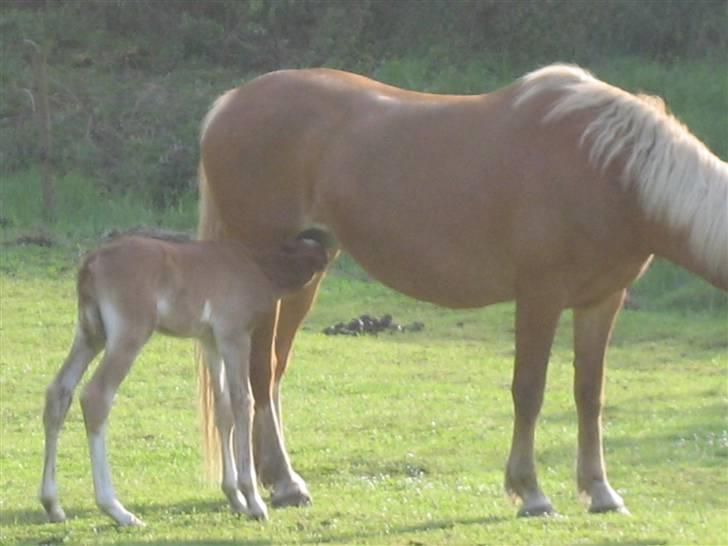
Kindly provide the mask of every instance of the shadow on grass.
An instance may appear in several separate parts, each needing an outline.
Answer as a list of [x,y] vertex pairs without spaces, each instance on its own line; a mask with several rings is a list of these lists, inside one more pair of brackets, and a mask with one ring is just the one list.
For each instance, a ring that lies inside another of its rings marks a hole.
[[625,545],[634,546],[663,546],[669,543],[665,540],[660,538],[650,539],[651,538],[643,539],[636,539],[627,538],[620,540],[609,540],[605,541],[584,543],[587,546],[627,546]]
[[[451,522],[434,522],[391,530],[390,533],[401,534],[412,532],[435,530],[442,528],[448,528],[455,524],[466,525],[485,525],[489,523],[496,523],[504,518],[485,518],[483,519],[459,520]],[[198,540],[184,541],[185,546],[232,546],[236,545],[249,546],[270,546],[276,542],[269,540],[255,540],[234,539],[230,540],[216,541]],[[621,540],[584,543],[588,546],[662,546],[669,544],[665,539],[632,539],[626,538]],[[305,540],[298,543],[303,544],[349,543],[376,536],[376,534],[361,534],[339,535],[324,538]],[[179,540],[131,541],[122,541],[115,543],[119,546],[146,546],[153,544],[160,546],[177,546],[181,544]],[[63,544],[66,538],[59,536],[33,543],[44,546],[53,546]]]
[[[505,517],[501,517],[492,516],[488,517],[446,520],[430,521],[425,523],[396,527],[389,527],[386,534],[390,536],[413,533],[426,532],[453,528],[457,525],[491,525],[511,520],[513,518]],[[312,539],[302,540],[301,544],[340,543],[356,543],[360,540],[380,536],[381,532],[360,532],[334,535]]]
[[[41,508],[37,510],[0,511],[0,520],[3,526],[18,523],[47,526],[43,537],[39,536],[26,543],[43,546],[52,546],[65,544],[68,539],[68,529],[61,524],[57,525],[49,525]],[[175,503],[177,504],[150,504],[130,506],[131,510],[147,520],[153,528],[154,513],[163,511],[174,514],[201,514],[228,511],[227,506],[217,502],[191,502]],[[478,525],[482,526],[498,524],[512,519],[508,517],[496,516],[479,518],[453,519],[431,521],[389,528],[387,534],[391,536],[450,529],[456,526]],[[299,544],[318,544],[325,543],[344,544],[348,543],[355,544],[381,535],[380,531],[369,531],[335,534],[310,538],[301,537]],[[267,546],[275,543],[273,539],[247,539],[237,537],[229,540],[185,540],[184,544],[190,546]],[[98,517],[102,524],[94,526],[97,532],[104,533],[122,529],[112,523],[99,512],[94,510],[69,508],[67,512],[69,519]],[[114,544],[128,546],[140,546],[150,544],[149,540],[125,540],[121,538]],[[153,540],[152,543],[162,546],[179,546],[180,540]]]
[[[388,528],[387,536],[400,535],[440,530],[453,528],[457,525],[489,525],[511,520],[507,517],[486,517],[476,518],[432,521],[424,523]],[[318,536],[314,538],[306,538],[295,542],[299,544],[357,544],[362,541],[380,536],[381,532],[365,532],[334,534],[327,536]],[[248,540],[235,538],[231,540],[215,541],[192,540],[183,542],[187,546],[230,546],[234,545],[259,546],[274,544],[274,540],[262,540],[258,539]],[[164,540],[162,541],[154,541],[154,545],[167,546],[177,546],[181,543],[177,540]],[[123,541],[118,544],[126,546],[147,546],[150,542],[136,541]]]
[[[228,505],[223,501],[191,501],[172,503],[162,503],[130,504],[126,507],[132,512],[138,515],[143,519],[152,516],[156,513],[165,512],[169,514],[189,514],[229,512]],[[49,523],[40,504],[37,510],[0,510],[0,526],[7,526],[15,524],[34,525],[44,525]],[[94,518],[98,517],[100,521],[104,521],[104,525],[96,526],[100,529],[115,526],[100,510],[92,508],[77,508],[61,503],[69,520],[84,518]]]
[[272,540],[268,539],[237,539],[221,540],[162,540],[140,541],[128,541],[122,540],[115,543],[115,546],[148,546],[152,545],[157,546],[249,546],[270,546],[276,543]]

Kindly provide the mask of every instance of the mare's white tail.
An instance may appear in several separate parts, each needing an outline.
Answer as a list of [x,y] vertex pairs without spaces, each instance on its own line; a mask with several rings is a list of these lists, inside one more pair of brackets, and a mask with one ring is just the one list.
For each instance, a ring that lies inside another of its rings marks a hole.
[[[205,477],[209,480],[219,480],[221,473],[221,448],[219,438],[215,426],[214,400],[208,368],[202,348],[199,343],[196,343],[195,352],[195,359],[197,367],[198,398],[201,428],[204,471]],[[209,193],[203,166],[200,162],[198,175],[199,193],[199,207],[198,240],[213,240],[222,238],[223,231],[217,210]]]

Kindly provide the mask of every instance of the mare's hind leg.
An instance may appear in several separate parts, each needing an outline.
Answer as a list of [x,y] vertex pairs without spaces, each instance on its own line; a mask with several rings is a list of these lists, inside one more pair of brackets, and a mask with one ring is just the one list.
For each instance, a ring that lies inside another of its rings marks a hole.
[[512,390],[515,415],[512,443],[506,469],[505,487],[507,491],[522,501],[518,516],[533,516],[553,513],[553,507],[538,485],[534,455],[534,441],[536,421],[542,405],[548,360],[553,339],[562,307],[559,296],[549,291],[552,287],[535,279],[519,287],[516,308],[516,351]]
[[67,357],[58,373],[46,390],[46,400],[43,417],[45,432],[45,452],[42,478],[39,495],[40,500],[47,514],[49,521],[58,522],[65,520],[65,514],[58,500],[56,478],[56,464],[58,437],[72,399],[72,394],[80,379],[90,363],[100,350],[101,346],[89,340],[81,328],[77,327],[76,334],[71,348]]
[[625,291],[620,291],[591,307],[574,310],[574,337],[575,359],[574,395],[578,414],[578,436],[577,481],[580,492],[590,500],[589,511],[594,512],[616,511],[626,512],[623,500],[611,487],[607,480],[602,447],[601,412],[603,403],[604,359],[606,348],[610,338],[615,318],[622,305]]
[[272,328],[262,328],[255,334],[253,354],[256,361],[251,362],[252,382],[256,406],[254,433],[255,444],[255,458],[261,481],[272,488],[272,503],[274,507],[307,505],[311,503],[311,497],[305,482],[293,469],[286,451],[282,427],[280,384],[288,362],[294,337],[300,325],[313,303],[323,275],[318,275],[300,291],[285,298],[280,303],[278,317],[275,323],[275,352],[272,351]]
[[234,457],[232,451],[232,437],[234,420],[231,403],[228,383],[224,376],[225,372],[220,355],[212,341],[206,340],[203,344],[206,361],[208,365],[211,385],[213,390],[215,410],[215,423],[220,439],[222,467],[222,475],[221,488],[228,499],[233,512],[240,513],[248,512],[245,499],[241,496],[237,483],[237,474]]
[[112,318],[104,314],[104,324],[112,327],[107,329],[108,337],[104,355],[98,367],[85,387],[81,396],[81,402],[88,440],[96,502],[99,508],[122,526],[143,525],[142,521],[126,509],[117,499],[112,483],[110,469],[107,461],[105,435],[106,423],[116,391],[128,372],[138,353],[153,331],[153,325],[145,325],[143,318],[132,318],[125,320],[115,314]]

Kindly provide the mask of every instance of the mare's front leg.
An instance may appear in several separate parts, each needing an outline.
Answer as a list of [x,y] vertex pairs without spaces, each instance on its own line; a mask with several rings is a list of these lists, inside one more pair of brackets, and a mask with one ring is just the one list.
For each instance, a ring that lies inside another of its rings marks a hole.
[[603,401],[603,388],[605,371],[604,360],[607,345],[609,341],[615,318],[621,308],[625,291],[621,290],[593,306],[574,310],[574,338],[575,360],[574,394],[578,416],[578,436],[577,481],[579,491],[590,500],[589,511],[594,512],[616,511],[627,512],[622,498],[612,489],[607,480],[603,454],[602,439],[601,416]]
[[562,308],[561,299],[552,286],[540,279],[528,279],[519,284],[516,305],[516,351],[512,390],[515,416],[512,443],[506,469],[505,486],[507,491],[522,501],[518,516],[533,516],[553,513],[551,502],[541,490],[538,484],[534,455],[534,441],[536,421],[542,405],[548,361],[555,331]]
[[111,474],[107,459],[105,437],[106,423],[116,391],[128,372],[138,353],[153,331],[151,326],[143,326],[143,320],[133,325],[131,320],[124,324],[118,316],[111,320],[105,315],[104,324],[113,326],[113,331],[107,331],[108,337],[104,356],[94,374],[84,389],[80,399],[87,433],[96,501],[99,508],[121,526],[140,526],[144,524],[140,519],[126,509],[117,499],[112,483]]
[[72,399],[72,394],[80,379],[91,361],[98,354],[100,347],[96,344],[88,340],[82,329],[78,326],[71,349],[62,367],[47,389],[43,418],[45,433],[45,453],[43,471],[39,497],[50,522],[61,522],[67,518],[58,500],[56,478],[56,463],[58,438]]
[[249,334],[246,332],[241,335],[234,333],[228,333],[217,338],[220,351],[223,357],[226,377],[229,386],[230,398],[235,423],[233,438],[237,463],[237,477],[238,487],[247,502],[247,514],[251,517],[257,519],[267,519],[267,509],[258,491],[256,472],[253,457],[253,440],[252,436],[253,418],[253,397],[250,381],[250,372],[249,368],[251,343]]
[[229,387],[221,357],[214,343],[210,340],[204,340],[202,343],[208,368],[214,399],[214,406],[215,424],[219,435],[221,450],[222,473],[221,488],[228,499],[233,512],[240,513],[247,513],[247,507],[245,499],[241,496],[237,483],[237,473],[232,448],[234,418],[231,404]]
[[275,507],[307,505],[311,503],[311,497],[305,482],[293,468],[287,453],[283,432],[280,387],[288,363],[295,334],[313,303],[323,275],[318,275],[301,290],[281,300],[278,313],[254,332],[251,356],[251,378],[256,408],[254,425],[255,461],[262,483],[272,488],[271,502]]

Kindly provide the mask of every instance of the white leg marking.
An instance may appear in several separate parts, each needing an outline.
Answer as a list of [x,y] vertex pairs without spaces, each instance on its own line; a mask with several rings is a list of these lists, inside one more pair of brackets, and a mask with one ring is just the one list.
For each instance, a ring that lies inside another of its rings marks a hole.
[[105,440],[105,426],[97,432],[88,434],[88,440],[96,502],[100,509],[122,526],[143,526],[143,522],[124,508],[122,504],[116,499],[106,455]]
[[44,411],[45,449],[44,463],[39,498],[51,522],[60,522],[66,519],[65,514],[58,501],[56,475],[57,443],[61,428],[71,402],[73,392],[81,377],[98,351],[88,344],[81,330],[77,327],[74,341],[67,357],[61,369],[46,391],[46,402]]
[[249,516],[256,519],[267,519],[267,509],[258,491],[256,473],[253,460],[252,441],[253,397],[249,379],[250,337],[246,332],[234,341],[220,344],[224,360],[226,375],[230,391],[230,396],[235,422],[234,438],[235,444],[235,453],[237,458],[238,486],[247,502]]
[[[237,480],[237,473],[232,448],[233,416],[229,390],[224,368],[221,358],[213,343],[203,342],[214,397],[215,411],[215,423],[219,434],[221,447],[222,475],[221,488],[228,499],[233,512],[240,513],[247,513],[247,503],[238,489]],[[205,308],[209,310],[209,302],[205,303]]]

